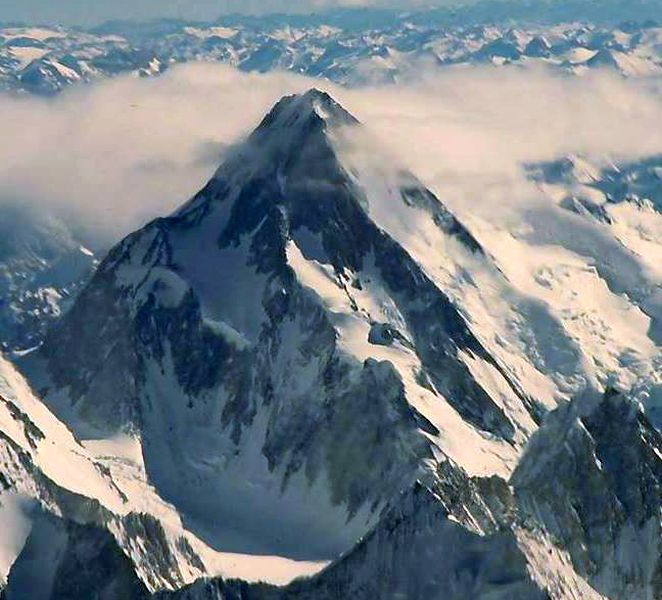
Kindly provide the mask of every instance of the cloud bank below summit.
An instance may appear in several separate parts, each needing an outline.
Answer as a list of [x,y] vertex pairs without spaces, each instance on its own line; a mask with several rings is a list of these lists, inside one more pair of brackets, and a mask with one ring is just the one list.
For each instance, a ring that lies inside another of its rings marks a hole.
[[202,186],[222,160],[223,150],[246,135],[281,96],[321,86],[355,114],[390,152],[418,174],[452,206],[471,201],[473,210],[492,210],[497,186],[513,195],[530,193],[532,188],[522,176],[522,163],[554,159],[572,153],[632,159],[662,152],[662,98],[654,81],[632,82],[602,71],[583,78],[562,77],[543,71],[474,67],[437,74],[425,74],[415,83],[350,90],[287,73],[247,74],[223,65],[192,64],[176,67],[157,79],[138,79],[123,77],[71,90],[52,100],[0,97],[0,120],[4,141],[0,153],[0,201],[28,203],[38,209],[47,208],[99,235],[104,242],[113,241],[152,218],[172,211]]

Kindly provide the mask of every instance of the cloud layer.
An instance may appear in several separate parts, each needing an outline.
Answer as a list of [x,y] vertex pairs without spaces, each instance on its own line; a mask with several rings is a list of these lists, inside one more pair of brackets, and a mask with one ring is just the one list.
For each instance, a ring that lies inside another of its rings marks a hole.
[[[106,239],[115,239],[151,218],[171,211],[202,186],[221,161],[223,148],[244,136],[281,95],[302,91],[321,82],[287,74],[244,74],[223,65],[183,65],[156,79],[121,78],[71,90],[53,100],[0,97],[0,129],[4,134],[0,152],[0,200],[27,202],[79,220]],[[471,67],[422,77],[418,83],[351,90],[323,85],[367,126],[387,147],[452,204],[469,202],[488,210],[486,188],[504,180],[521,181],[521,164],[576,153],[632,158],[662,152],[662,96],[653,89],[654,82],[636,83],[603,72],[582,78],[562,77],[545,72]]]

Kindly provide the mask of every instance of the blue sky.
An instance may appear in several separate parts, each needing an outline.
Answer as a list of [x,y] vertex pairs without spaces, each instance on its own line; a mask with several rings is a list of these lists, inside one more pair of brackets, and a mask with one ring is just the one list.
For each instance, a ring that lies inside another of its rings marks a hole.
[[[316,10],[329,7],[368,4],[375,6],[393,5],[398,0],[151,0],[0,0],[0,21],[18,20],[34,23],[60,22],[68,24],[89,24],[111,19],[143,19],[153,17],[180,17],[194,19],[210,19],[229,12],[261,13],[278,11],[287,12],[298,12]],[[420,4],[420,0],[400,0],[399,6],[413,6]],[[447,4],[449,0],[433,0],[424,3]]]

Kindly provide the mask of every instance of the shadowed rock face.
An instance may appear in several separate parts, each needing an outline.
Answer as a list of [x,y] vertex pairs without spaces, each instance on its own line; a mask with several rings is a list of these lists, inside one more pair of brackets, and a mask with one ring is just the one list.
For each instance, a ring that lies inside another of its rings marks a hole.
[[[432,489],[418,484],[395,500],[374,529],[356,547],[316,577],[280,589],[219,581],[204,581],[164,597],[194,600],[222,597],[267,599],[302,598],[473,598],[603,598],[658,598],[660,594],[660,511],[662,464],[660,435],[632,403],[621,395],[609,391],[604,397],[582,397],[552,413],[535,437],[509,484],[499,478],[468,478],[449,462],[440,466]],[[535,562],[540,549],[545,566]],[[559,562],[559,551],[567,553],[567,558]]]

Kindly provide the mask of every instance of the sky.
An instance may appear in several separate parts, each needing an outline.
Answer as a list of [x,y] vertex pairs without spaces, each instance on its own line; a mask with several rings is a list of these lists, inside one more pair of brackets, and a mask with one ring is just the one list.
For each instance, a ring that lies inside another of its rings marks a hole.
[[[308,12],[340,6],[391,6],[396,3],[400,6],[409,7],[421,4],[420,0],[169,0],[0,0],[0,21],[21,21],[33,23],[92,24],[114,19],[133,20],[142,20],[155,17],[177,17],[202,20],[216,18],[221,15],[234,12],[255,14],[274,12]],[[450,0],[426,0],[425,5],[450,3]]]

